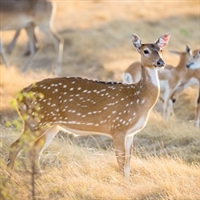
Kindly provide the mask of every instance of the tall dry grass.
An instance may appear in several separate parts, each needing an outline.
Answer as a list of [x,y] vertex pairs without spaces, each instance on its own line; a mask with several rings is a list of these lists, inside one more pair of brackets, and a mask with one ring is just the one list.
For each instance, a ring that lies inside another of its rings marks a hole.
[[[155,143],[160,143],[158,149],[152,150],[150,155],[150,149],[144,150],[145,147],[149,148],[149,144],[136,138],[137,146],[141,145],[143,149],[138,148],[132,159],[131,166],[131,176],[128,182],[118,173],[116,160],[113,151],[93,148],[80,147],[63,139],[60,135],[52,143],[42,156],[41,162],[44,172],[36,177],[36,199],[198,199],[200,194],[199,188],[200,180],[200,172],[198,164],[185,162],[174,150],[175,146],[168,147],[168,152],[159,155],[154,151],[165,151],[164,146],[165,140],[153,138]],[[29,159],[22,153],[16,164],[15,170],[10,178],[5,171],[5,165],[3,161],[0,169],[2,188],[4,199],[29,199],[31,196],[31,180],[30,169],[26,171],[27,168],[22,167]],[[1,130],[4,136],[1,154],[5,159],[8,149],[8,145],[18,134],[1,128]],[[182,151],[181,155],[184,155],[184,145],[177,148]],[[198,140],[200,135],[189,135]],[[164,134],[160,133],[161,138]],[[191,150],[186,146],[187,150]],[[189,146],[196,146],[191,144]],[[7,141],[8,136],[9,140]]]
[[[179,95],[175,108],[175,115],[167,122],[162,119],[160,112],[163,104],[159,101],[151,115],[147,126],[135,136],[133,154],[131,165],[131,176],[128,182],[118,173],[117,164],[112,147],[112,141],[105,137],[74,137],[66,133],[60,132],[41,157],[42,175],[37,175],[35,181],[36,190],[35,199],[108,199],[119,200],[123,199],[152,200],[184,199],[198,200],[200,195],[199,187],[200,183],[200,131],[193,126],[190,120],[194,117],[196,89],[190,88]],[[79,1],[63,1],[58,3],[58,10],[55,21],[56,28],[65,40],[63,71],[63,76],[84,76],[92,78],[107,80],[120,80],[122,71],[131,63],[139,58],[138,54],[133,50],[131,42],[131,34],[134,32],[139,35],[144,42],[155,40],[163,33],[170,32],[172,36],[170,43],[163,56],[167,63],[177,65],[178,57],[170,54],[167,50],[184,50],[187,43],[193,48],[200,48],[200,36],[199,23],[200,7],[197,1],[155,2],[150,1],[134,2],[125,2],[119,1],[113,2],[100,0],[83,2]],[[0,125],[0,199],[31,199],[32,183],[30,164],[29,158],[24,151],[19,157],[11,178],[6,171],[6,161],[10,145],[20,134],[21,128],[17,127],[13,120],[19,120],[19,126],[21,122],[16,112],[12,107],[10,103],[17,91],[35,81],[53,76],[50,70],[54,64],[54,50],[47,46],[43,48],[26,73],[21,75],[20,70],[28,58],[22,57],[26,34],[22,32],[14,52],[8,57],[12,67],[8,70],[1,63],[0,68],[0,92],[1,96],[0,113],[1,120]],[[13,32],[3,32],[2,36],[6,46],[11,39]]]

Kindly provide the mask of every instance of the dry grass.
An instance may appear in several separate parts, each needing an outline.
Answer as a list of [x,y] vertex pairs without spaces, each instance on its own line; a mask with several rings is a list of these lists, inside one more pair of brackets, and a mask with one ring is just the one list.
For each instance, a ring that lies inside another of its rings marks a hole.
[[[84,137],[76,138],[60,132],[41,157],[41,163],[44,173],[36,178],[36,199],[109,199],[117,200],[126,199],[149,200],[188,199],[195,200],[199,199],[200,193],[199,189],[200,181],[200,130],[193,127],[190,121],[194,116],[194,105],[196,89],[190,88],[181,93],[175,108],[175,115],[167,123],[163,120],[160,114],[162,103],[158,102],[150,117],[148,125],[139,133],[135,136],[130,181],[126,181],[118,172],[117,164],[112,147],[112,141],[104,137]],[[63,76],[84,76],[106,80],[120,80],[122,71],[132,62],[138,60],[139,56],[133,49],[131,42],[131,35],[134,31],[145,41],[152,41],[165,32],[170,32],[172,36],[170,43],[163,56],[167,63],[176,65],[178,61],[177,57],[167,52],[171,49],[183,51],[187,43],[194,49],[200,48],[200,34],[199,23],[200,7],[198,1],[161,1],[157,2],[149,1],[131,2],[94,0],[85,2],[77,1],[63,1],[58,3],[58,11],[56,17],[56,28],[65,39],[65,43],[63,71]],[[55,51],[45,46],[25,74],[21,74],[19,70],[28,59],[22,56],[26,36],[23,31],[12,55],[8,56],[12,67],[8,70],[1,63],[0,70],[0,92],[1,96],[0,115],[0,138],[0,177],[1,181],[0,190],[0,199],[31,199],[31,178],[30,169],[24,165],[29,161],[25,152],[18,158],[12,178],[7,175],[5,161],[8,155],[9,145],[19,136],[20,131],[12,122],[18,118],[17,114],[10,104],[16,92],[34,81],[53,76],[50,70],[54,62]],[[6,46],[11,40],[13,33],[5,32],[1,34]],[[11,124],[11,127],[5,127],[6,122]]]
[[[200,193],[199,189],[200,179],[200,172],[198,164],[184,162],[174,150],[177,146],[169,147],[169,152],[159,156],[155,153],[154,155],[148,153],[149,151],[142,150],[138,147],[137,152],[132,159],[131,165],[132,169],[130,181],[126,181],[118,172],[115,157],[112,151],[92,148],[84,148],[65,141],[61,135],[54,140],[50,146],[44,153],[41,159],[42,166],[44,170],[43,174],[36,178],[36,186],[37,190],[36,195],[37,199],[115,199],[198,199]],[[13,196],[18,199],[29,199],[31,188],[31,182],[30,175],[24,167],[23,163],[27,162],[27,159],[23,153],[18,160],[12,177],[8,178],[5,169],[5,164],[2,163],[0,171],[4,194],[6,193],[7,199],[12,199]],[[8,144],[18,135],[10,130],[1,128],[4,137],[1,151],[1,155],[5,158],[8,150]],[[160,133],[160,137],[164,136],[162,140],[158,138],[156,142],[156,136],[151,138],[150,134],[146,136],[155,142],[160,144],[160,151],[164,150],[162,143],[167,144],[165,137],[169,140],[164,134]],[[144,148],[150,146],[148,143],[141,142],[140,140],[145,132],[143,132],[141,138],[136,138],[136,142]],[[176,148],[182,151],[183,156],[185,148],[189,149],[196,144],[190,144],[191,147],[181,145]],[[195,139],[199,141],[199,135],[191,133],[188,137]],[[173,138],[172,133],[168,138]],[[184,155],[187,156],[192,158],[192,155]],[[195,151],[191,153],[195,156]],[[154,150],[150,152],[156,152]]]

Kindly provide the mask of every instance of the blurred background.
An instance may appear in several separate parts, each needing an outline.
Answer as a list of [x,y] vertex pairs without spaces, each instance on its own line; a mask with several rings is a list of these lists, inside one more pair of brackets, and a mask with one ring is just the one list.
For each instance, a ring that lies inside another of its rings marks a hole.
[[[167,64],[173,64],[175,67],[179,58],[169,53],[168,50],[175,50],[184,51],[186,43],[190,46],[192,50],[196,49],[200,47],[200,7],[198,1],[161,1],[157,2],[153,1],[108,1],[95,0],[91,1],[58,1],[56,15],[54,21],[55,30],[64,38],[65,42],[63,61],[63,68],[61,76],[84,76],[93,78],[119,80],[121,79],[121,74],[128,66],[131,62],[139,60],[139,55],[132,46],[131,37],[132,33],[138,34],[143,42],[155,41],[159,36],[167,32],[171,33],[171,39],[169,44],[163,55]],[[50,71],[55,59],[53,46],[43,45],[44,46],[40,52],[30,65],[28,69],[34,71],[43,70]],[[15,66],[20,69],[28,58],[23,56],[27,41],[27,34],[23,30],[18,39],[15,49],[11,55],[7,55],[11,66]],[[9,44],[13,37],[15,31],[2,31],[1,34],[5,47]],[[45,44],[45,36],[36,29],[36,34],[37,38],[41,44]]]

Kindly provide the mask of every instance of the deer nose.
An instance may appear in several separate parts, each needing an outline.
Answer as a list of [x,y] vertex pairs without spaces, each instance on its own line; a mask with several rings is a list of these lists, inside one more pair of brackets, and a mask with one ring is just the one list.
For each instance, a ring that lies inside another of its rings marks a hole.
[[163,67],[165,64],[165,62],[160,58],[157,62],[157,67]]

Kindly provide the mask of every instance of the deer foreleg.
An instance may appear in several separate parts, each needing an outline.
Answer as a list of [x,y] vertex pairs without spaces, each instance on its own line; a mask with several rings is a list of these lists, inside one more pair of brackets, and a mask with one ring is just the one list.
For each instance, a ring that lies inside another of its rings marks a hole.
[[131,154],[131,150],[132,146],[133,138],[132,136],[127,137],[124,135],[115,135],[117,136],[113,137],[113,143],[117,160],[119,168],[119,171],[128,179],[130,175],[130,166]]

